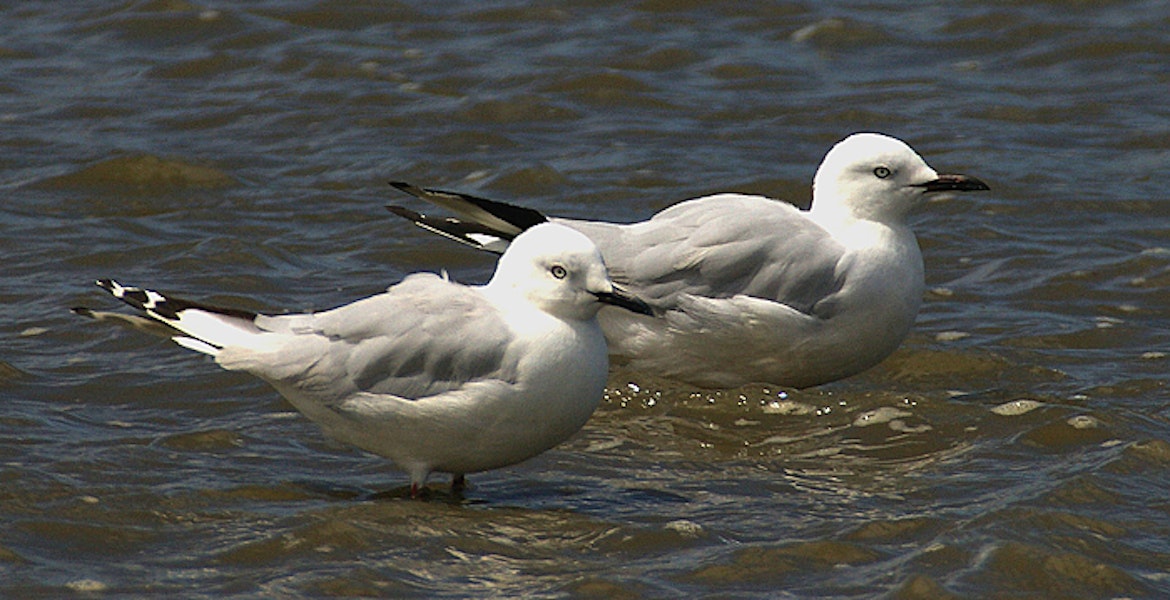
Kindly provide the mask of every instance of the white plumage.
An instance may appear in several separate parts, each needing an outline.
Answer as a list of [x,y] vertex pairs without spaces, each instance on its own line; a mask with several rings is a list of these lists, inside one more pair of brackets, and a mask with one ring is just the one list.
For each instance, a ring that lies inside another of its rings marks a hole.
[[[459,485],[463,474],[502,467],[524,460],[559,444],[583,426],[601,399],[608,372],[606,345],[595,315],[604,303],[648,313],[646,305],[614,289],[595,245],[583,235],[562,225],[546,224],[519,235],[501,258],[493,278],[485,286],[464,286],[431,274],[413,274],[384,293],[331,310],[308,314],[270,316],[208,306],[103,279],[99,285],[162,325],[178,344],[211,355],[225,369],[251,373],[271,383],[293,405],[333,437],[388,458],[408,472],[415,495],[433,470],[452,473]],[[78,313],[100,317],[95,312],[78,308]]]
[[[960,175],[939,175],[904,142],[882,134],[862,133],[848,137],[829,150],[814,177],[812,207],[808,212],[766,197],[737,194],[718,194],[678,203],[641,222],[627,224],[555,218],[549,219],[587,234],[600,248],[614,281],[646,300],[662,318],[653,319],[606,309],[599,315],[613,358],[631,368],[706,387],[732,387],[755,382],[804,388],[850,376],[877,364],[896,349],[912,327],[924,292],[923,260],[915,237],[906,221],[908,213],[935,192],[988,190],[983,181]],[[394,183],[399,189],[454,211],[467,220],[434,218],[399,207],[388,208],[425,228],[484,250],[499,250],[518,233],[546,218],[533,210],[456,193],[422,189],[405,183]]]

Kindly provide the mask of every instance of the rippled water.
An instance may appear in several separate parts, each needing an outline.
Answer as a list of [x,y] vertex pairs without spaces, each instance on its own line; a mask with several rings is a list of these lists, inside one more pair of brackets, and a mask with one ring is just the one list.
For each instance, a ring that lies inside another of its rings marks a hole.
[[[1170,103],[1170,10],[1164,2],[773,2],[251,2],[242,7],[160,0],[140,2],[19,2],[0,7],[0,189],[0,597],[175,594],[187,597],[572,597],[1094,598],[1170,596],[1170,404],[1166,388],[1170,269]],[[557,449],[517,467],[474,476],[466,498],[411,502],[392,497],[407,481],[384,461],[329,441],[266,386],[155,339],[74,318],[70,305],[112,306],[90,282],[106,275],[246,308],[288,310],[327,307],[375,292],[413,270],[446,268],[463,281],[483,280],[492,261],[392,219],[382,204],[410,202],[384,184],[394,178],[516,201],[559,215],[634,221],[686,197],[718,191],[765,193],[805,204],[812,172],[830,144],[856,130],[877,130],[907,139],[939,170],[969,173],[990,182],[993,192],[932,203],[916,217],[930,289],[913,336],[885,364],[852,379],[804,391],[750,387],[713,394],[632,373],[613,373],[606,402],[580,435]]]

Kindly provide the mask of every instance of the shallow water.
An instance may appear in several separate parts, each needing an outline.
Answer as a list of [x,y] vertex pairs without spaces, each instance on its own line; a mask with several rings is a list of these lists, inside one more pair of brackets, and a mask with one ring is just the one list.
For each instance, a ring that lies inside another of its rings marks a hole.
[[[888,2],[767,3],[667,2],[253,2],[245,8],[165,0],[149,2],[23,2],[0,8],[0,265],[0,596],[331,597],[568,597],[1097,598],[1170,596],[1170,404],[1166,388],[1170,268],[1170,200],[1163,178],[1170,169],[1170,9],[1160,2],[949,3],[938,7]],[[446,269],[463,281],[484,280],[492,260],[394,220],[381,205],[412,202],[384,184],[392,178],[514,201],[560,215],[635,221],[686,197],[719,191],[763,193],[807,204],[812,172],[830,144],[856,130],[877,130],[906,139],[937,169],[980,176],[993,190],[929,204],[915,217],[930,288],[914,333],[890,360],[852,379],[804,391],[749,387],[715,393],[615,371],[603,407],[573,441],[520,466],[474,476],[464,499],[399,500],[406,479],[383,461],[329,441],[266,386],[161,341],[73,317],[71,305],[113,306],[90,282],[104,276],[252,309],[295,310],[330,306],[378,291],[410,271]]]

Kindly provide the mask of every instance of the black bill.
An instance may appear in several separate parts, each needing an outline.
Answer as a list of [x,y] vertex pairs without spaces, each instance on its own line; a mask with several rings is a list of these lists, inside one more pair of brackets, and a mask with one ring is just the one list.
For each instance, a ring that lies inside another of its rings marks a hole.
[[915,184],[914,187],[922,187],[927,192],[962,191],[982,191],[990,189],[988,185],[982,181],[976,178],[964,175],[956,174],[943,174],[938,176],[935,180],[920,184]]
[[654,316],[653,310],[646,302],[620,289],[615,286],[612,292],[593,292],[600,302],[629,310],[636,313],[648,316]]

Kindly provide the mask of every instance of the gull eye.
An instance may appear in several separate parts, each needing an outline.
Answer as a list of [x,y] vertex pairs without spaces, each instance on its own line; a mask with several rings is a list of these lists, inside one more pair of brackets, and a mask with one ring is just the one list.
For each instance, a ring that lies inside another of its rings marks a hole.
[[888,178],[892,174],[891,170],[887,167],[883,166],[878,166],[873,170],[873,174],[880,179],[884,179]]
[[567,270],[563,266],[559,265],[553,265],[549,270],[552,276],[557,279],[564,279],[567,275]]

